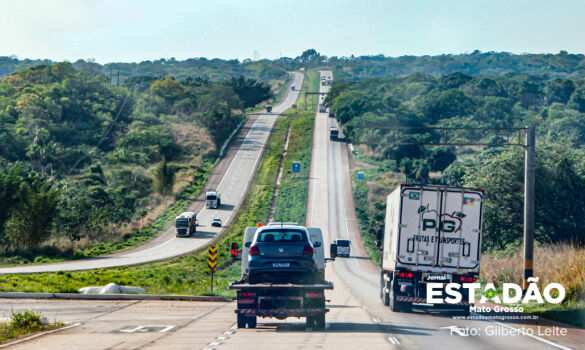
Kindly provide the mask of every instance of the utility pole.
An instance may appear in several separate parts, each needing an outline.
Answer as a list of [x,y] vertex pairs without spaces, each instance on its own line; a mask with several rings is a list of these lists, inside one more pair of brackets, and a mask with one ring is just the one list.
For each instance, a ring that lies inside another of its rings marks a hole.
[[117,86],[119,86],[120,82],[120,69],[118,66],[117,71]]
[[528,278],[533,277],[533,259],[534,237],[534,208],[535,186],[535,128],[531,126],[526,127],[525,142],[525,176],[524,207],[524,265],[523,288],[525,292],[528,287]]

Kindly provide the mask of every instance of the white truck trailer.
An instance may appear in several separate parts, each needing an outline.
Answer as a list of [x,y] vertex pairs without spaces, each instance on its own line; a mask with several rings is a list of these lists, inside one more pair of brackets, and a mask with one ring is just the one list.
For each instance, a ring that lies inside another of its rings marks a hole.
[[[483,190],[427,185],[400,185],[387,198],[384,235],[381,244],[383,250],[380,283],[380,296],[384,305],[389,306],[394,311],[410,311],[413,305],[449,309],[469,313],[467,290],[462,288],[462,302],[457,304],[427,304],[426,292],[428,283],[440,283],[444,285],[451,283],[471,283],[479,277],[482,222]],[[446,297],[444,289],[442,296]]]

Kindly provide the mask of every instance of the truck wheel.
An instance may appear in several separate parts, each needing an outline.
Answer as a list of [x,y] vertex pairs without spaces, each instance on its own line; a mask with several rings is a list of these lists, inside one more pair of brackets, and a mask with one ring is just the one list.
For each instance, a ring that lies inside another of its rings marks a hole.
[[315,328],[315,329],[324,330],[325,328],[325,315],[324,313],[319,315],[314,318]]
[[470,306],[465,306],[461,309],[460,314],[461,316],[465,316],[466,317],[470,315]]
[[255,316],[248,316],[247,318],[247,322],[248,328],[256,328],[257,324],[257,317]]
[[306,328],[314,328],[315,326],[314,327],[315,322],[314,317],[308,316],[307,315],[306,322]]
[[385,289],[389,289],[388,284],[385,280],[384,278],[384,274],[382,274],[380,280],[380,297],[384,306],[389,306],[390,299],[389,294],[389,292],[385,292]]
[[395,312],[399,312],[401,311],[400,306],[398,301],[396,301],[396,296],[394,293],[390,296],[389,297],[389,304],[391,311]]
[[240,328],[245,328],[246,326],[247,320],[247,316],[243,314],[239,313],[237,315],[237,327]]

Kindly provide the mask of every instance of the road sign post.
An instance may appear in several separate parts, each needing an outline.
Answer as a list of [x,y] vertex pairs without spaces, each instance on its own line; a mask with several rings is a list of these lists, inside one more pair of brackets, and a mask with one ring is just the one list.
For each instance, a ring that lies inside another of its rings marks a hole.
[[213,282],[214,272],[216,271],[217,263],[217,247],[215,246],[210,246],[208,252],[208,267],[210,271],[211,275],[211,284],[210,282],[211,289],[211,293],[213,293]]

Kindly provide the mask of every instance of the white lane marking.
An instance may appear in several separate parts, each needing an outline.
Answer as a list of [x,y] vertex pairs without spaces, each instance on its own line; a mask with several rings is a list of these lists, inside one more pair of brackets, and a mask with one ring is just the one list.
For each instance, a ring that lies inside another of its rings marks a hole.
[[400,343],[400,342],[397,338],[393,337],[387,337],[388,341],[393,344],[395,345],[399,345]]
[[572,350],[572,349],[559,344],[552,341],[550,341],[544,338],[539,337],[529,333],[525,332],[523,329],[510,326],[500,322],[494,322],[497,324],[513,330],[516,330],[520,332],[520,334],[524,335],[539,341],[556,348],[564,350]]
[[380,323],[382,321],[380,319],[376,318],[372,318],[372,321],[376,323]]
[[211,342],[207,345],[212,346],[218,346],[222,344],[222,342],[218,341],[220,342]]

